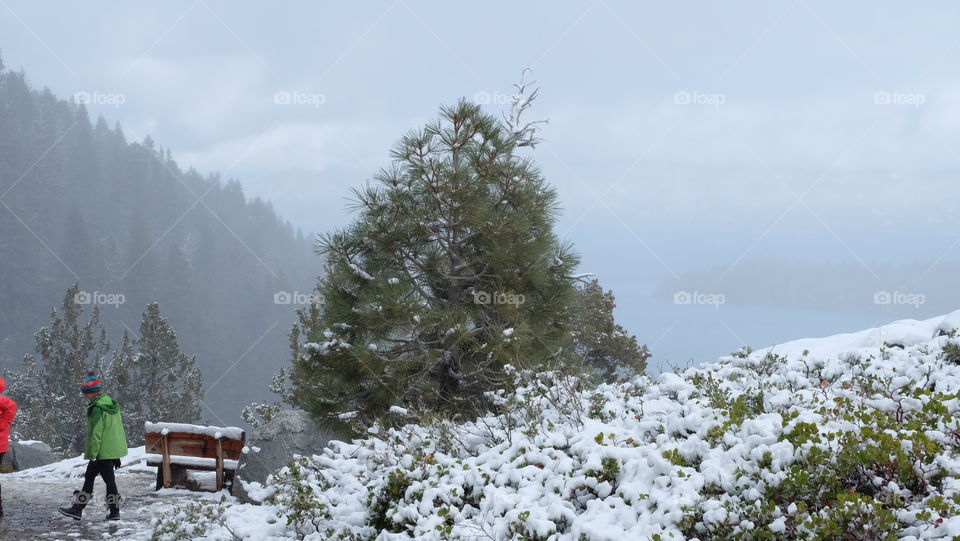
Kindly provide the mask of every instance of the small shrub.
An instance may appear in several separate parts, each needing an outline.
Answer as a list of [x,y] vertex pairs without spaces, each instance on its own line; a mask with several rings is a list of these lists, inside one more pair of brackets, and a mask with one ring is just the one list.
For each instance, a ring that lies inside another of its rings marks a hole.
[[224,515],[226,508],[226,496],[222,496],[220,500],[214,503],[193,503],[181,506],[176,506],[168,512],[161,515],[154,521],[150,541],[188,541],[205,538],[213,526],[220,526],[230,534],[234,540],[240,541],[240,537],[235,534],[225,522]]
[[960,365],[960,343],[953,340],[949,340],[944,344],[940,358],[949,364]]
[[328,488],[321,473],[315,466],[311,460],[304,457],[298,457],[273,477],[273,484],[276,489],[272,495],[266,499],[266,503],[278,506],[280,516],[284,517],[288,525],[293,526],[301,539],[307,535],[321,532],[331,517],[326,505],[320,498],[321,490]]
[[399,468],[395,468],[389,472],[387,483],[374,498],[372,526],[379,531],[384,530],[394,532],[402,531],[402,529],[388,517],[389,511],[404,498],[406,492],[412,483],[410,478],[405,471]]

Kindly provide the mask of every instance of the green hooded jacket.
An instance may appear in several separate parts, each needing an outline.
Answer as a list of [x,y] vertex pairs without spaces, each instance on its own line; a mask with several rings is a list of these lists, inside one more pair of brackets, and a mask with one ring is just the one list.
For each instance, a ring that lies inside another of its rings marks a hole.
[[102,394],[89,404],[87,411],[88,422],[86,444],[84,457],[88,460],[105,460],[116,459],[126,456],[128,451],[124,429],[119,404],[106,394]]

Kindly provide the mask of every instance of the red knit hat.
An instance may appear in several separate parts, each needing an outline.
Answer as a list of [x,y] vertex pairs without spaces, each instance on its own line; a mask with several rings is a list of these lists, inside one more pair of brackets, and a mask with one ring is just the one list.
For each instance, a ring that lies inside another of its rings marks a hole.
[[91,373],[82,381],[80,389],[83,394],[93,394],[98,393],[102,390],[101,381]]

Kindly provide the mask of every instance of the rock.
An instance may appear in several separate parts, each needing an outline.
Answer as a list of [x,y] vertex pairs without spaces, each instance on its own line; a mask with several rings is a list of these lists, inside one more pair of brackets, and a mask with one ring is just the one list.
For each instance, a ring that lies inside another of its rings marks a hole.
[[50,446],[42,442],[36,441],[20,441],[18,442],[10,442],[8,451],[5,455],[3,461],[5,471],[8,467],[13,471],[19,471],[42,466],[50,464],[59,460],[57,456],[52,450]]
[[938,325],[938,332],[936,336],[945,336],[960,330],[960,310],[958,310],[949,314],[943,318],[942,322]]
[[301,410],[283,410],[276,415],[269,422],[252,430],[246,442],[247,452],[241,456],[235,481],[232,485],[232,494],[246,502],[259,503],[256,499],[250,496],[243,484],[254,482],[264,484],[268,476],[288,464],[297,455],[309,456],[320,452],[335,435],[330,432],[318,427],[306,412]]

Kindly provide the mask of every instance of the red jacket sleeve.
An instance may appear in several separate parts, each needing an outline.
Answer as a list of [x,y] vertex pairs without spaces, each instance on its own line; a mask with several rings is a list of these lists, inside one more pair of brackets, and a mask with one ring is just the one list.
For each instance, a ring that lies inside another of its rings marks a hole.
[[0,424],[9,427],[14,420],[17,408],[17,404],[11,399],[7,397],[0,397]]

